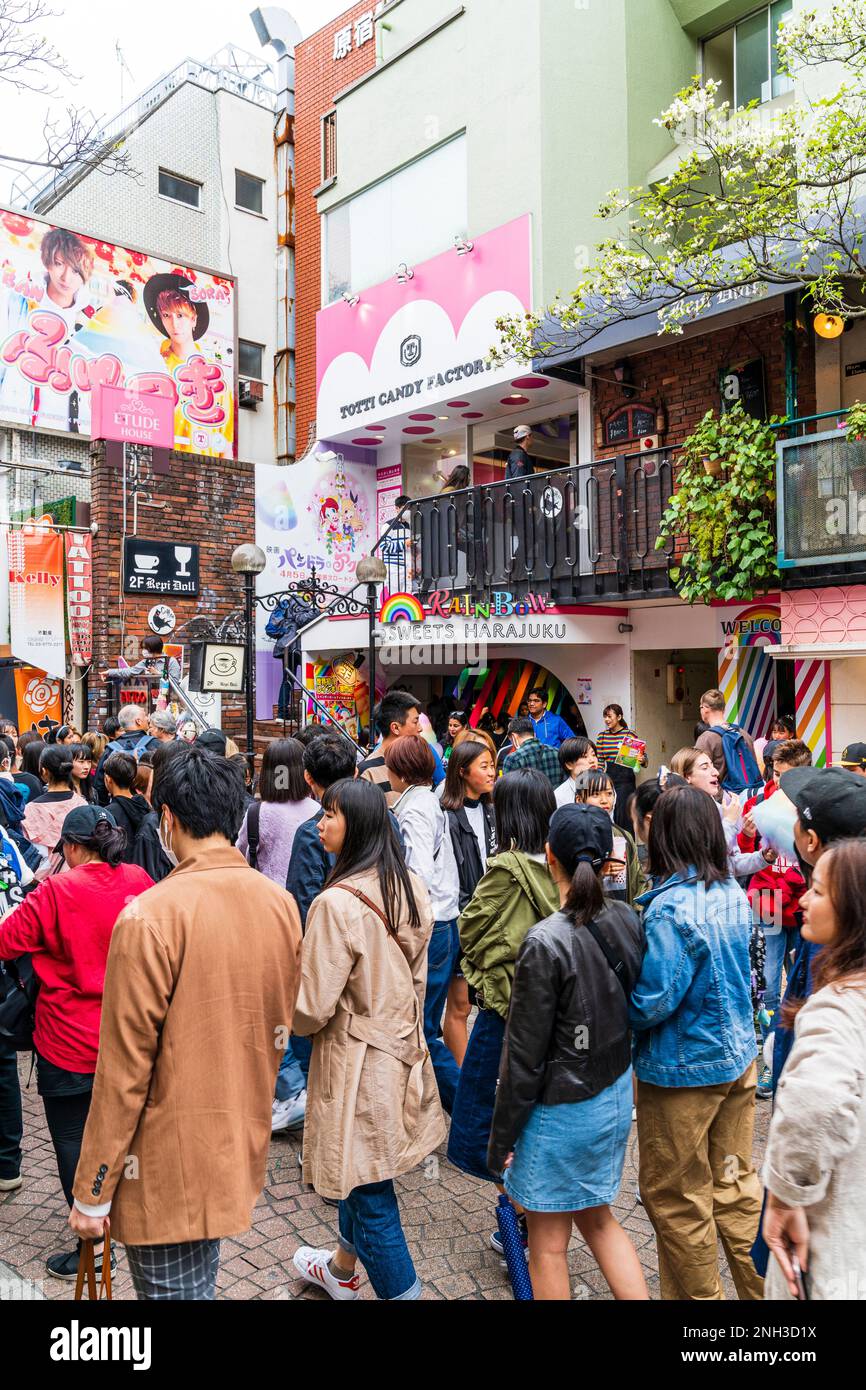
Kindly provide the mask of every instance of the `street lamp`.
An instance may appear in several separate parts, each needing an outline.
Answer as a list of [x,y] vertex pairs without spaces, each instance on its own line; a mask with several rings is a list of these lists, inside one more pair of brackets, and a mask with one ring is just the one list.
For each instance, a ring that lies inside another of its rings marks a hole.
[[388,575],[387,568],[383,560],[378,555],[361,558],[357,566],[356,575],[358,582],[367,585],[367,604],[369,635],[369,652],[370,716],[370,750],[375,746],[376,736],[374,710],[376,702],[376,643],[375,628],[377,619],[378,587],[386,583]]
[[252,774],[255,770],[254,729],[254,711],[255,681],[254,676],[255,642],[254,613],[255,578],[266,570],[267,562],[266,554],[257,545],[248,543],[237,548],[231,556],[231,565],[234,573],[243,576],[245,588],[244,597],[244,630],[246,654],[246,679],[245,683],[247,746],[247,759]]

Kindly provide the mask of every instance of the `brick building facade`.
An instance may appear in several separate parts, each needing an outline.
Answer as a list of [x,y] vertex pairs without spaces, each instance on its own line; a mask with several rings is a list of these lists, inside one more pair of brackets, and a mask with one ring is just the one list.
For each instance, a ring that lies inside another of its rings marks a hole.
[[[197,599],[164,599],[177,615],[177,628],[171,640],[189,647],[183,629],[192,619],[201,618],[217,623],[242,606],[242,583],[231,569],[232,552],[254,536],[254,465],[234,460],[171,454],[169,475],[150,478],[146,484],[147,494],[160,509],[139,505],[139,533],[150,540],[200,546],[200,591]],[[91,450],[91,518],[98,528],[93,540],[94,654],[88,693],[88,725],[96,728],[107,709],[107,692],[98,676],[100,670],[116,667],[119,654],[137,660],[142,638],[148,633],[148,613],[157,600],[151,597],[122,594],[123,506],[122,474],[112,447],[99,442]],[[244,699],[223,697],[223,728],[243,744]],[[132,501],[128,502],[129,528],[132,524]]]
[[[782,310],[695,337],[668,339],[666,345],[632,356],[625,349],[622,354],[631,371],[633,396],[627,398],[621,385],[612,380],[613,372],[610,365],[595,367],[594,402],[596,427],[622,406],[632,403],[645,403],[652,407],[661,402],[668,415],[668,431],[661,443],[670,448],[680,447],[708,410],[721,408],[720,378],[723,371],[735,365],[763,357],[769,414],[786,417],[785,314]],[[798,416],[803,417],[816,413],[815,356],[813,333],[798,329]],[[603,458],[638,451],[634,441],[617,447],[600,446],[596,439],[595,457]]]
[[354,35],[356,22],[376,8],[371,0],[362,0],[302,43],[295,50],[296,78],[295,156],[296,160],[296,232],[299,249],[296,291],[297,346],[296,351],[297,455],[302,458],[313,441],[311,433],[316,421],[316,315],[322,307],[321,225],[315,194],[324,182],[322,121],[332,109],[337,94],[376,66],[376,41],[355,45],[341,58],[335,58],[337,36],[350,27]]

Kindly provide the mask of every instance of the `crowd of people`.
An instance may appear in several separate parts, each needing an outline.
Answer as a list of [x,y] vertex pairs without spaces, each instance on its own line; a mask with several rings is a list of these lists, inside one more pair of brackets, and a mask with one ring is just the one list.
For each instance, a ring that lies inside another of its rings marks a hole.
[[[30,1042],[1,1031],[11,1011],[30,1020],[38,1086],[75,1235],[95,1242],[97,1271],[122,1242],[139,1299],[213,1299],[222,1238],[249,1230],[273,1134],[303,1131],[303,1180],[338,1211],[336,1247],[295,1250],[294,1271],[336,1301],[356,1300],[364,1271],[378,1299],[414,1301],[423,1290],[403,1228],[395,1182],[446,1144],[447,1161],[489,1190],[493,1249],[506,1253],[495,1215],[505,1194],[517,1213],[535,1299],[569,1300],[568,1244],[577,1229],[616,1299],[647,1300],[646,1278],[630,1236],[614,1215],[636,1120],[640,1200],[655,1232],[662,1299],[722,1299],[719,1243],[740,1299],[866,1297],[866,1234],[859,1195],[866,1165],[866,934],[859,905],[866,890],[866,745],[846,749],[841,766],[818,771],[791,723],[781,718],[760,745],[726,719],[722,693],[707,691],[693,745],[640,779],[619,750],[634,736],[619,705],[610,705],[596,741],[574,732],[538,689],[504,731],[474,726],[463,710],[445,719],[442,745],[416,696],[392,690],[376,710],[379,742],[365,758],[342,732],[315,725],[267,747],[258,777],[221,730],[188,739],[172,716],[126,705],[100,733],[0,734],[0,850],[5,884],[0,922],[0,1193],[21,1187],[22,1114],[16,1055]],[[756,1099],[775,1100],[762,1174],[753,1158]],[[76,1277],[78,1246],[47,1261],[54,1278]]]

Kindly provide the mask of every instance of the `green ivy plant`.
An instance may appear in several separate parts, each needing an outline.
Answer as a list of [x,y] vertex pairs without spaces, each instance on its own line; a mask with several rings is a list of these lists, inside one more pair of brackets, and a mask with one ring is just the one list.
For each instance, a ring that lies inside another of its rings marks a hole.
[[866,439],[866,405],[858,401],[849,409],[847,421],[847,429],[848,437],[855,440]]
[[770,425],[782,422],[776,418],[766,423],[752,418],[739,403],[721,416],[710,410],[684,444],[678,466],[676,492],[662,518],[657,550],[679,542],[687,547],[670,572],[673,585],[684,600],[691,604],[713,600],[747,599],[779,582],[776,530],[776,436]]

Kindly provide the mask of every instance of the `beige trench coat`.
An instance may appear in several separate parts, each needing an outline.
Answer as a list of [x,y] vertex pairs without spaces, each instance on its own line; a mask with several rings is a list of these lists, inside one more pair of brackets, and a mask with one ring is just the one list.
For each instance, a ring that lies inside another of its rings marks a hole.
[[[301,988],[295,1015],[294,1032],[313,1037],[304,1137],[304,1180],[325,1198],[344,1199],[357,1187],[392,1179],[416,1167],[445,1140],[446,1130],[436,1080],[424,1037],[423,1009],[427,975],[427,949],[434,923],[428,893],[422,881],[411,874],[422,923],[420,930],[411,928],[405,911],[395,940],[379,917],[342,887],[329,888],[311,905],[303,947]],[[346,881],[381,907],[382,899],[375,869]]]

